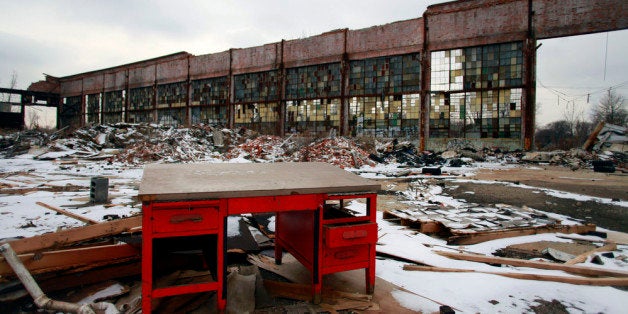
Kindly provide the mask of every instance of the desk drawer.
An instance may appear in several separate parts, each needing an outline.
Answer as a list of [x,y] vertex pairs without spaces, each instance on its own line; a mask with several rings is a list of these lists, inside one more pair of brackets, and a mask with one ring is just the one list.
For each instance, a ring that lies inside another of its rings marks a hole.
[[363,262],[369,262],[369,245],[363,244],[365,245],[357,245],[348,247],[328,248],[324,250],[323,255],[323,267],[327,267],[340,266]]
[[196,207],[198,208],[180,209],[157,209],[153,211],[153,229],[155,233],[191,231],[218,229],[220,220],[218,207]]
[[372,222],[371,223],[367,223],[344,225],[328,225],[324,226],[324,241],[326,246],[330,248],[358,245],[361,244],[375,244],[377,240],[377,224]]

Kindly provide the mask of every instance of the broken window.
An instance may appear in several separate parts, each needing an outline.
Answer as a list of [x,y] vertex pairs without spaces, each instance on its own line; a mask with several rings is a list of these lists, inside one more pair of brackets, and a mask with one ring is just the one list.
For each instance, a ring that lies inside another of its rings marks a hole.
[[[521,95],[523,52],[521,42],[515,42],[432,52],[431,57],[431,89],[432,93],[430,111],[430,137],[501,138],[518,138],[521,134]],[[507,107],[514,107],[512,113]],[[448,133],[442,128],[449,128]]]
[[124,121],[123,112],[124,114],[124,99],[125,91],[121,90],[116,91],[110,91],[104,93],[103,109],[103,123],[116,123]]
[[177,83],[165,84],[157,86],[157,109],[166,108],[178,108],[186,106],[187,98],[187,82],[179,82]]
[[340,121],[340,98],[333,99],[316,99],[312,100],[286,101],[286,108],[285,131],[288,133],[304,133],[313,136],[325,136],[332,128],[338,130]]
[[149,123],[154,122],[154,116],[152,111],[153,107],[153,99],[154,91],[153,87],[142,87],[138,88],[134,88],[130,89],[129,104],[129,111],[128,118],[129,122],[134,123]]
[[448,137],[449,131],[449,105],[448,100],[446,101],[445,93],[431,93],[431,103],[429,117],[429,131],[430,137],[439,138],[444,137]]
[[152,105],[153,89],[152,87],[142,87],[140,88],[134,88],[130,90],[130,97],[129,110],[139,110],[152,109]]
[[59,117],[60,121],[61,127],[66,126],[80,127],[81,125],[80,121],[81,117],[82,97],[80,96],[65,97],[64,100]]
[[340,90],[341,78],[340,63],[331,63],[295,68],[290,68],[286,70],[286,77],[285,81],[286,87],[286,99],[294,100],[299,99],[304,99],[338,97],[340,96],[341,88]]
[[239,104],[235,105],[235,127],[244,127],[265,134],[275,134],[276,123],[278,120],[278,110],[277,103],[251,103],[249,104]]
[[416,137],[419,135],[420,107],[421,109],[420,94],[407,94],[400,97],[395,95],[396,99],[401,98],[401,136],[408,137]]
[[158,123],[163,125],[172,126],[178,126],[185,123],[186,109],[184,108],[171,108],[169,109],[163,109],[157,110],[157,115]]
[[195,106],[191,108],[191,124],[197,124],[201,123],[214,126],[217,125],[226,126],[228,122],[227,117],[227,105],[214,105],[212,106]]
[[128,115],[128,119],[130,123],[152,123],[153,121],[153,112],[151,111],[130,111]]
[[198,105],[202,106],[207,105],[226,105],[229,95],[229,82],[227,76],[198,80],[193,80],[191,83],[191,105],[194,106]]
[[274,70],[272,71],[260,72],[243,74],[234,76],[235,98],[235,103],[255,102],[276,101],[278,98],[278,78],[279,70]]
[[90,124],[92,123],[96,124],[100,124],[100,119],[101,93],[95,94],[88,94],[86,99],[86,122]]

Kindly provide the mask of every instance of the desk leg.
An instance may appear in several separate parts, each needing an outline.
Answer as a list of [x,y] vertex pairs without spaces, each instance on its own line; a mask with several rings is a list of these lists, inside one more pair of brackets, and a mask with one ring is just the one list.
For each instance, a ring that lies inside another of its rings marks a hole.
[[142,281],[142,313],[150,314],[152,309],[152,291],[153,287],[152,278],[153,248],[153,244],[150,216],[152,215],[151,210],[145,208],[142,220],[143,220],[144,232],[142,247],[142,254],[141,258],[142,274],[141,273]]
[[[375,278],[375,257],[372,256],[369,262],[369,267],[365,269],[366,287],[366,294],[373,294],[374,292]],[[375,251],[374,247],[371,251]]]
[[227,283],[226,278],[226,273],[227,271],[225,263],[225,259],[227,255],[227,247],[226,243],[227,239],[227,223],[228,217],[224,215],[223,220],[223,225],[221,229],[217,234],[217,281],[222,284],[217,291],[217,306],[218,310],[222,313],[226,308]]
[[[369,267],[365,269],[366,287],[366,294],[374,294],[375,276],[376,252],[376,243],[374,243],[369,245]],[[370,218],[371,222],[376,223],[377,199],[377,195],[375,194],[368,197],[367,202],[367,213]]]
[[322,258],[322,248],[321,250],[322,242],[321,231],[322,211],[320,206],[314,211],[313,215],[314,215],[313,219],[314,224],[313,228],[314,234],[313,240],[314,244],[314,249],[312,273],[313,281],[313,304],[320,304],[321,300],[322,284],[322,270],[321,272],[322,264],[321,262]]
[[279,216],[282,214],[278,213],[275,213],[275,238],[274,236],[275,241],[274,246],[275,264],[280,265],[282,264],[283,249],[281,243],[280,235],[279,233],[281,228],[279,227],[280,221]]

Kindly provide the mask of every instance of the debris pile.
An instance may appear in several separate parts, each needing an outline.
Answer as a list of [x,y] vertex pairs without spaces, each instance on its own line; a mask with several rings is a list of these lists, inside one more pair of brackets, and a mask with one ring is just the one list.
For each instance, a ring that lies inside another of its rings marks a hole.
[[279,159],[286,157],[286,148],[292,145],[289,138],[285,140],[278,136],[262,135],[255,138],[246,140],[246,142],[235,147],[228,151],[223,157],[228,160],[240,157],[253,160],[276,161]]
[[375,165],[369,158],[369,154],[357,145],[355,141],[342,137],[335,137],[333,138],[327,138],[319,139],[307,146],[302,148],[292,156],[292,161],[309,162],[327,162],[344,169],[345,168],[359,168],[365,165]]
[[[403,142],[399,143],[397,139],[395,139],[389,142],[377,145],[376,152],[369,155],[369,158],[379,163],[397,163],[408,166],[422,166],[426,164],[425,160],[418,156],[416,147],[411,142]],[[431,164],[433,165],[438,160],[432,160]],[[428,156],[427,154],[422,156]]]
[[572,149],[568,151],[562,151],[562,150],[547,152],[529,152],[521,157],[521,162],[540,163],[544,163],[567,167],[573,170],[588,168],[592,168],[592,161],[596,159],[596,155],[593,154],[581,149]]
[[43,146],[48,142],[51,136],[44,132],[35,130],[29,130],[1,135],[0,136],[0,157],[9,158],[22,154],[27,153],[32,146]]
[[596,226],[591,224],[581,225],[563,225],[559,219],[553,218],[545,213],[528,207],[521,208],[505,204],[497,204],[493,206],[482,206],[457,200],[454,205],[439,201],[447,198],[441,195],[442,189],[438,186],[427,185],[422,181],[417,181],[410,184],[410,189],[403,193],[404,197],[412,202],[413,206],[402,209],[389,209],[384,212],[385,219],[398,221],[400,224],[412,227],[425,234],[438,234],[447,238],[448,244],[474,244],[493,239],[535,234],[560,232],[567,233],[584,233],[595,230]]
[[375,140],[375,145],[362,143],[355,139],[339,137],[313,139],[290,136],[283,138],[277,136],[261,135],[250,131],[222,129],[204,125],[195,125],[188,128],[179,128],[143,123],[139,124],[120,123],[116,124],[85,126],[63,137],[64,129],[51,134],[38,131],[24,131],[0,136],[0,156],[11,157],[29,152],[41,160],[74,159],[117,161],[137,166],[149,162],[192,162],[243,158],[257,162],[300,161],[325,161],[343,168],[359,168],[365,165],[386,164],[396,164],[402,167],[456,167],[469,166],[475,162],[496,162],[504,164],[519,163],[543,163],[567,167],[573,170],[595,168],[593,162],[597,160],[603,161],[607,172],[616,168],[623,171],[626,158],[622,142],[625,138],[625,129],[608,125],[601,128],[593,151],[589,152],[584,149],[572,149],[568,151],[535,152],[505,151],[499,148],[476,148],[462,140],[452,140],[448,146],[448,150],[441,152],[426,151],[420,152],[414,143],[395,139],[381,143]]
[[[83,297],[71,296],[69,302],[80,304],[96,302],[102,300],[112,300],[129,291],[129,286],[111,280],[140,275],[141,271],[140,263],[141,251],[139,244],[142,238],[137,234],[141,231],[141,215],[133,217],[98,223],[90,223],[86,226],[58,231],[28,238],[13,240],[6,243],[22,262],[39,287],[47,293],[55,293],[59,291],[74,290]],[[0,259],[0,295],[1,303],[18,300],[28,295],[31,289],[27,292],[17,279],[14,271],[19,271],[5,259]],[[91,295],[100,295],[97,299],[83,299]],[[117,309],[125,308],[125,304],[116,304]],[[100,286],[96,291],[91,289],[96,285]]]

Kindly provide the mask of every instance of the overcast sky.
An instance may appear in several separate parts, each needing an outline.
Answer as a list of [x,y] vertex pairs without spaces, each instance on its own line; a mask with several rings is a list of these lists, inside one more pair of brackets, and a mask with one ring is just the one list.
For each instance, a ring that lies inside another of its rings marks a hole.
[[[358,29],[422,16],[428,5],[446,1],[401,0],[397,1],[365,0],[323,1],[277,0],[251,1],[237,0],[225,1],[125,1],[119,0],[97,1],[70,1],[0,0],[0,86],[7,87],[13,70],[18,74],[17,88],[26,89],[31,82],[43,79],[42,72],[58,77],[105,68],[182,51],[198,55],[224,51],[230,48],[245,48],[278,41],[315,35],[339,28]],[[537,80],[548,89],[538,84],[537,95],[538,110],[537,125],[560,119],[575,105],[575,111],[587,115],[590,107],[586,102],[588,92],[590,104],[598,102],[603,90],[619,85],[618,91],[628,97],[628,30],[608,33],[608,46],[606,33],[542,41],[538,54]]]

